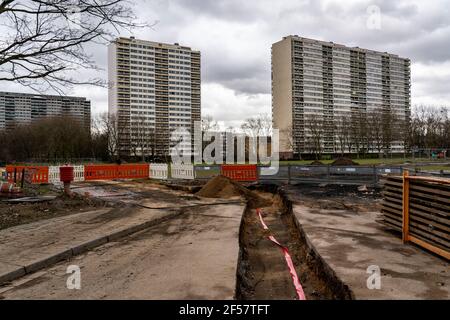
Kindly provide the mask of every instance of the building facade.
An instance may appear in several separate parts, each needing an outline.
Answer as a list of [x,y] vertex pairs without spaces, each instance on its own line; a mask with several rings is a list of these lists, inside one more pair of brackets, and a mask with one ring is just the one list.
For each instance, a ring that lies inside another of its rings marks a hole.
[[[201,121],[201,89],[200,52],[177,44],[166,44],[136,39],[132,37],[117,39],[109,45],[109,114],[114,115],[117,120],[118,144],[118,151],[122,154],[131,156],[146,155],[168,156],[170,147],[176,142],[170,141],[170,133],[174,130],[182,128],[193,131],[194,122]],[[183,147],[192,151],[192,143]]]
[[[410,60],[391,54],[353,47],[295,36],[288,36],[272,45],[272,103],[273,125],[280,130],[280,155],[290,157],[294,154],[310,153],[318,144],[322,153],[334,154],[343,151],[341,136],[342,126],[351,126],[351,120],[377,113],[390,114],[392,119],[407,121],[410,115]],[[391,141],[389,148],[391,152],[404,152],[403,141]],[[356,145],[348,144],[345,148],[345,153],[359,152],[358,141]],[[376,152],[375,143],[371,143],[366,152]],[[346,138],[355,139],[351,136]]]
[[8,130],[13,128],[17,125],[30,123],[35,120],[47,117],[53,117],[64,116],[71,117],[85,125],[88,130],[90,129],[91,113],[91,103],[86,98],[78,97],[27,94],[23,93],[0,92],[0,130],[4,129]]

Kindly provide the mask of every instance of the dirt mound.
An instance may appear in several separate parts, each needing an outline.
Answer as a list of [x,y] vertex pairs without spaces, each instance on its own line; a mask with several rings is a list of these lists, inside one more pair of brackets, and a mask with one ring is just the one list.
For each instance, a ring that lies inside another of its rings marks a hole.
[[359,165],[359,164],[355,162],[351,159],[347,158],[339,158],[335,160],[331,165],[336,166],[340,166],[355,165]]
[[316,160],[314,161],[309,165],[325,165],[320,161]]
[[262,198],[254,192],[249,190],[243,186],[236,182],[224,176],[216,176],[203,186],[201,190],[196,193],[197,196],[208,198],[228,198],[238,196],[242,196],[246,198],[248,202],[250,207],[262,207],[267,206],[271,204],[270,200]]

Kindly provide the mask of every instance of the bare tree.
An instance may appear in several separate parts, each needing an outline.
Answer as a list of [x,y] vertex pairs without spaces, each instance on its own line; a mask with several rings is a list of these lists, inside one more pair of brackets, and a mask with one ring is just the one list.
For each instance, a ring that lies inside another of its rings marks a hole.
[[338,149],[343,157],[347,150],[350,154],[352,149],[351,141],[351,137],[350,122],[348,118],[344,116],[340,116],[336,122],[335,125],[335,131],[338,144]]
[[247,135],[252,137],[265,136],[272,136],[272,122],[271,117],[266,114],[260,114],[254,117],[247,118],[241,126],[241,128]]
[[391,111],[386,111],[382,113],[383,141],[383,147],[386,154],[390,154],[392,150],[392,145],[398,136],[398,133],[396,125],[398,120],[395,114]]
[[134,153],[137,158],[139,155],[139,151],[143,162],[145,161],[145,157],[148,155],[148,151],[151,147],[152,142],[155,137],[154,132],[149,126],[149,124],[144,117],[140,117],[137,122],[136,130],[135,135],[131,141],[134,141],[135,149]]
[[373,147],[373,141],[371,135],[371,125],[370,125],[367,113],[363,113],[360,120],[359,124],[359,128],[361,140],[363,156],[365,156],[372,151]]
[[356,150],[357,158],[359,158],[361,150],[362,142],[361,133],[360,128],[361,130],[362,112],[358,110],[358,111],[352,113],[350,127],[352,144],[353,144]]
[[409,128],[409,145],[417,149],[427,150],[429,157],[432,149],[448,149],[450,146],[450,124],[449,115],[450,109],[447,107],[441,107],[422,105],[418,105],[413,108]]
[[117,115],[113,114],[104,113],[100,115],[101,126],[102,125],[106,133],[108,142],[107,143],[107,147],[109,157],[115,161],[119,161],[121,148],[120,141],[121,136],[123,136],[124,130],[122,126],[118,126]]
[[100,115],[97,114],[91,118],[91,149],[92,157],[98,159],[107,160],[109,159],[108,150],[108,137]]
[[201,122],[202,130],[203,133],[210,132],[219,131],[220,129],[220,127],[217,121],[214,120],[212,116],[208,115],[206,115],[202,118]]
[[289,126],[288,128],[281,130],[280,134],[283,136],[284,136],[284,143],[283,147],[287,148],[288,150],[292,150],[292,153],[295,149],[295,143],[294,134],[292,126]]
[[323,148],[322,148],[324,129],[324,123],[323,119],[319,116],[309,116],[305,118],[306,141],[309,148],[315,156],[316,160],[320,160],[322,153]]
[[368,113],[367,117],[370,124],[369,131],[370,129],[370,136],[373,143],[375,149],[378,153],[380,158],[382,157],[383,143],[383,127],[384,129],[382,112],[378,111],[373,111]]
[[99,70],[92,58],[85,50],[84,45],[89,43],[106,44],[121,31],[130,31],[135,28],[149,26],[138,22],[131,8],[131,2],[122,0],[0,0],[0,15],[2,34],[0,41],[0,81],[13,81],[41,92],[52,89],[59,93],[63,93],[67,89],[77,84],[106,85],[101,79],[82,79],[74,75],[74,71],[87,70]]

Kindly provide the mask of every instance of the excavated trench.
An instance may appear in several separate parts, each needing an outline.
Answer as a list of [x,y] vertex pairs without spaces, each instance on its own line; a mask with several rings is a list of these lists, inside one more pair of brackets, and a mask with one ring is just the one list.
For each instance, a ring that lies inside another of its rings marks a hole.
[[[292,211],[292,204],[281,188],[274,186],[259,186],[252,192],[267,200],[262,204],[249,202],[242,218],[239,234],[240,249],[238,262],[236,286],[236,300],[290,300],[297,299],[297,294],[283,254],[279,247],[267,238],[272,234],[283,246],[287,247],[292,258],[294,265],[307,300],[340,299],[352,299],[352,294],[348,287],[342,283],[309,244],[303,231]],[[256,212],[257,207],[262,209],[262,217],[270,230],[264,230]]]

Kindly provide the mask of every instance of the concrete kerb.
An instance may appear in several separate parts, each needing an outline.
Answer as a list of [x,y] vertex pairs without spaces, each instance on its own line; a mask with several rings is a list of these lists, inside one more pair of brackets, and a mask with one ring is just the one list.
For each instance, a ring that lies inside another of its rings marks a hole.
[[13,266],[13,268],[2,274],[0,274],[0,286],[5,283],[7,283],[11,281],[19,278],[27,274],[26,273],[25,267],[21,266]]
[[70,248],[64,249],[59,252],[47,256],[24,266],[12,266],[12,269],[0,275],[0,286],[29,274],[33,273],[37,271],[51,266],[57,263],[86,252],[109,242],[113,242],[130,235],[146,229],[170,219],[182,214],[184,211],[178,211],[154,220],[146,221],[136,225],[130,226],[126,228],[82,243]]

